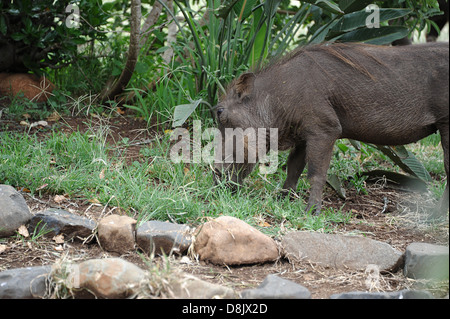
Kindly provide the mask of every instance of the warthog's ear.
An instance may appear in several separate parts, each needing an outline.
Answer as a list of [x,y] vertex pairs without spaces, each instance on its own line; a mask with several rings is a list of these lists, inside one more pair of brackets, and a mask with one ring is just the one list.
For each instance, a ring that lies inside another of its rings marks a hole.
[[243,73],[237,80],[235,84],[234,89],[239,98],[243,98],[243,97],[251,95],[253,91],[254,87],[254,82],[256,77],[254,73]]

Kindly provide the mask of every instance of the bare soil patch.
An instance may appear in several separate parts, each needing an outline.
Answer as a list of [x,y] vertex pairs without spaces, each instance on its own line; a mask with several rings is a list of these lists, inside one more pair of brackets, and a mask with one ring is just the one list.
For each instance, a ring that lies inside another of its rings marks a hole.
[[[435,204],[430,195],[406,192],[389,188],[383,183],[367,185],[368,195],[357,194],[355,190],[347,189],[347,199],[343,202],[332,189],[327,188],[324,195],[324,207],[341,208],[345,203],[345,210],[353,212],[353,217],[349,223],[336,225],[336,233],[359,234],[386,243],[403,252],[411,242],[424,242],[444,245],[448,245],[448,220],[442,223],[430,224],[425,221],[429,210]],[[297,282],[310,290],[313,298],[327,298],[332,294],[350,291],[395,291],[407,288],[421,288],[428,283],[404,278],[401,272],[381,274],[376,286],[370,287],[367,273],[348,270],[338,270],[308,263],[292,264],[283,259],[268,264],[233,267],[219,266],[198,262],[177,256],[169,256],[170,267],[179,268],[204,280],[232,287],[238,291],[258,286],[268,274],[277,274],[282,277]],[[0,254],[0,271],[15,268],[52,264],[62,258],[78,261],[111,256],[117,256],[103,250],[96,244],[85,244],[75,241],[58,243],[50,238],[41,237],[36,240],[24,240],[14,236],[3,242],[7,248],[5,252]],[[147,146],[155,136],[155,130],[148,130],[146,121],[126,116],[118,116],[107,120],[91,117],[74,117],[64,118],[50,125],[59,125],[62,131],[70,132],[78,130],[82,132],[103,127],[108,128],[108,143],[116,146],[128,163],[138,160],[145,160],[139,152],[141,148]],[[38,198],[24,193],[26,201],[33,213],[52,207],[57,207],[97,220],[111,212],[111,208],[78,199],[69,199],[61,203],[56,203],[53,196],[47,195]],[[148,259],[139,252],[134,252],[120,257],[135,263],[143,268],[147,267]],[[439,298],[448,294],[448,282],[426,287]],[[20,131],[25,129],[15,122],[5,120],[0,126],[0,130]],[[166,261],[158,256],[151,261],[163,265]],[[49,130],[44,128],[39,133],[44,139]],[[116,209],[113,213],[120,214],[120,210]]]

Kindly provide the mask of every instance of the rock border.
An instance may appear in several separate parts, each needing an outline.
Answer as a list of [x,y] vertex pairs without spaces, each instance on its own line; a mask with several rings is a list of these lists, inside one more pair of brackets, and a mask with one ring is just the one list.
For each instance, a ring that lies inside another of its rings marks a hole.
[[[26,224],[30,233],[47,232],[52,236],[62,235],[67,239],[93,242],[95,237],[103,250],[122,254],[139,248],[148,255],[196,254],[199,259],[218,264],[234,265],[260,263],[285,258],[292,262],[304,260],[337,268],[346,267],[360,270],[370,266],[379,271],[404,268],[404,275],[411,278],[448,279],[449,247],[414,242],[408,246],[405,253],[398,252],[388,244],[357,236],[348,236],[297,231],[288,233],[281,238],[281,248],[276,255],[260,260],[253,258],[248,259],[246,248],[250,243],[253,250],[263,249],[267,244],[272,245],[272,239],[244,222],[232,217],[222,216],[193,229],[186,225],[157,221],[147,221],[140,223],[127,216],[109,215],[97,222],[60,209],[48,209],[33,216],[26,205],[22,205],[21,195],[8,185],[0,185],[0,202],[15,206],[11,211],[23,210],[20,222]],[[73,298],[130,298],[138,296],[176,298],[213,298],[308,299],[312,297],[308,289],[294,282],[269,274],[259,287],[245,290],[238,294],[230,288],[209,283],[182,272],[166,279],[164,287],[153,287],[154,282],[159,282],[150,271],[145,271],[133,264],[120,258],[90,259],[77,264],[44,266],[10,269],[0,272],[0,299],[49,298],[49,283],[57,283],[70,290]],[[329,296],[333,299],[428,299],[434,297],[426,291],[405,290],[391,293],[348,292]],[[7,205],[0,208],[0,226],[12,217]],[[254,238],[258,238],[263,246],[259,249]],[[233,258],[227,259],[226,253],[234,253]],[[211,229],[218,224],[223,231]],[[205,237],[201,233],[207,229],[211,230]],[[1,233],[11,235],[11,228]],[[16,222],[11,224],[15,231],[18,226]],[[214,253],[203,253],[210,248]],[[206,239],[195,240],[202,236]],[[217,241],[216,235],[222,239]]]

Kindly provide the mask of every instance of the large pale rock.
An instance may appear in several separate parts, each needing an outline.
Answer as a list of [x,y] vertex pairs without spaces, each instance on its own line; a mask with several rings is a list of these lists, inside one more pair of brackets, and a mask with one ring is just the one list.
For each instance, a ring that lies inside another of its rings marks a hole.
[[411,243],[406,249],[405,257],[404,276],[417,279],[429,279],[444,280],[449,278],[449,247],[425,243]]
[[128,216],[114,215],[110,215],[100,220],[98,224],[98,238],[103,249],[110,252],[115,252],[121,254],[127,253],[135,248],[135,232],[136,220]]
[[30,211],[22,195],[19,193],[12,187],[8,185],[0,185],[0,237],[7,237],[13,235],[18,228],[22,225],[25,225],[33,216]]
[[66,280],[66,286],[71,290],[75,297],[87,297],[87,293],[93,295],[98,298],[104,298],[113,299],[130,297],[138,293],[142,283],[145,278],[146,274],[141,268],[129,262],[119,258],[109,258],[107,259],[93,259],[82,262],[78,264],[71,265]]
[[236,265],[260,263],[277,260],[279,255],[277,245],[274,240],[259,231],[246,223],[236,218],[227,216],[222,216],[198,227],[195,233],[195,241],[194,248],[200,259],[216,264]]
[[68,212],[64,210],[51,208],[34,215],[27,226],[30,233],[37,233],[41,232],[48,236],[52,237],[60,234],[64,235],[65,239],[75,239],[84,240],[92,234],[96,226],[95,222],[87,218]]
[[347,236],[335,234],[327,234],[312,232],[305,232],[299,231],[286,234],[282,239],[282,245],[284,254],[289,260],[300,261],[305,260],[331,267],[339,268],[343,269],[348,268],[358,270],[365,270],[368,265],[377,265],[380,271],[393,271],[397,269],[401,266],[403,259],[401,253],[385,243],[362,237],[356,236]]

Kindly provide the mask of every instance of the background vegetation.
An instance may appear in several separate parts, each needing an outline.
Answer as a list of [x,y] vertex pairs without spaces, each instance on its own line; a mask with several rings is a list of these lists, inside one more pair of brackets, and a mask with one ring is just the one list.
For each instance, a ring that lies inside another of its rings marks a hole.
[[[190,120],[200,118],[207,127],[215,124],[210,111],[230,80],[246,70],[259,67],[297,46],[326,41],[356,41],[377,44],[386,44],[439,26],[430,18],[441,13],[437,0],[399,0],[377,1],[347,0],[318,0],[300,1],[278,0],[115,0],[41,1],[21,0],[0,2],[0,72],[32,72],[47,76],[57,87],[48,102],[41,104],[14,99],[0,113],[0,117],[21,120],[23,114],[31,115],[30,121],[45,119],[52,113],[107,116],[116,114],[118,107],[130,109],[133,114],[146,120],[149,127],[156,128],[159,139],[140,152],[150,159],[147,163],[136,162],[129,166],[123,165],[119,154],[112,152],[106,142],[106,137],[98,132],[66,134],[55,132],[44,141],[33,135],[0,132],[0,182],[27,188],[33,193],[63,194],[118,206],[131,214],[139,212],[139,219],[168,218],[183,222],[226,212],[245,219],[261,216],[297,227],[324,228],[336,221],[344,221],[348,216],[343,210],[318,217],[298,215],[303,209],[303,201],[279,200],[276,195],[286,174],[281,167],[277,176],[261,176],[257,170],[249,178],[250,187],[235,197],[224,187],[214,186],[207,165],[172,164],[168,156],[169,142],[166,130],[172,128],[173,121],[190,128]],[[375,146],[353,143],[339,142],[330,174],[339,180],[333,186],[339,193],[344,179],[363,193],[365,183],[361,173],[389,161],[389,152],[379,153]],[[444,177],[442,165],[429,164],[423,174],[423,167],[410,152],[400,149],[405,155],[396,165],[427,182],[432,181],[427,172],[431,170],[439,185]],[[380,9],[380,28],[366,28],[368,14],[365,7],[375,3]],[[76,5],[80,12],[79,23],[68,28],[66,20],[76,18],[73,11],[65,11],[69,4]],[[440,139],[432,136],[425,144],[437,148]],[[300,192],[307,190],[307,182],[301,181]],[[288,155],[280,154],[280,164]]]

